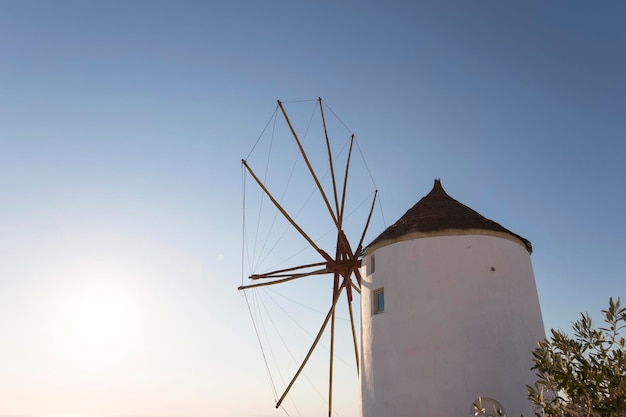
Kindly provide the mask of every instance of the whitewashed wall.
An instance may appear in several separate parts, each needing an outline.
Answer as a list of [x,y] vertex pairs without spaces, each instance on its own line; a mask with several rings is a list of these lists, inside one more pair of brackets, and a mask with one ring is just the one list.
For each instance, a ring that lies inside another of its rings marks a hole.
[[[509,417],[532,416],[532,408],[526,397],[525,385],[533,382],[531,352],[545,333],[529,254],[521,242],[486,231],[476,231],[480,234],[425,237],[402,241],[369,250],[364,260],[361,302],[361,389],[363,417],[457,417],[469,415],[472,402],[479,396],[495,398],[503,405]],[[385,312],[372,316],[372,291],[382,287],[385,295]],[[367,271],[375,257],[375,272]]]

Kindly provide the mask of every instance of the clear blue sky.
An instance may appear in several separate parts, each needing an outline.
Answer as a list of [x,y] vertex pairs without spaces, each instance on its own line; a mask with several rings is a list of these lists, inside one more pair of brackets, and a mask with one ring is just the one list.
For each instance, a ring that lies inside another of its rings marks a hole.
[[[387,226],[430,190],[434,178],[439,178],[450,195],[533,242],[532,258],[546,328],[568,328],[580,310],[598,314],[610,297],[626,296],[626,193],[622,182],[626,177],[626,6],[623,2],[533,1],[516,2],[462,1],[388,3],[326,2],[1,1],[0,6],[0,376],[0,415],[81,416],[283,416],[276,411],[246,305],[236,288],[241,282],[241,159],[247,155],[274,110],[276,100],[324,99],[356,135],[378,189]],[[353,399],[337,415],[356,416]],[[299,413],[306,415],[317,406],[302,401]],[[377,223],[372,233],[381,232],[384,224]]]

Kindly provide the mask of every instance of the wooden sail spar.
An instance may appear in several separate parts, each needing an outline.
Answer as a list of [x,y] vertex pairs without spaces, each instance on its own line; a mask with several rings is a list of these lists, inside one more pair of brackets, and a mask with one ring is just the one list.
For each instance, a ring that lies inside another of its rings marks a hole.
[[239,290],[244,290],[281,284],[302,278],[324,275],[333,275],[333,284],[331,305],[313,342],[297,370],[275,405],[279,408],[310,359],[322,336],[330,323],[330,347],[328,393],[328,415],[332,416],[333,402],[333,383],[336,307],[345,289],[356,368],[358,373],[358,343],[352,304],[354,291],[360,292],[361,278],[360,272],[363,244],[375,205],[377,192],[374,190],[369,211],[362,221],[362,230],[357,244],[352,246],[344,230],[344,221],[346,217],[346,199],[349,181],[351,160],[355,138],[351,134],[344,171],[343,182],[338,186],[336,169],[322,101],[319,97],[318,102],[324,135],[327,163],[332,190],[327,192],[303,145],[302,141],[285,110],[282,102],[278,101],[278,106],[307,169],[308,174],[315,185],[317,195],[323,202],[327,217],[331,219],[336,234],[334,256],[329,255],[330,251],[321,248],[304,227],[300,225],[296,218],[272,192],[255,172],[246,159],[241,161],[245,171],[254,181],[259,188],[280,214],[317,255],[318,259],[307,263],[250,275],[249,279],[262,282],[239,286]]

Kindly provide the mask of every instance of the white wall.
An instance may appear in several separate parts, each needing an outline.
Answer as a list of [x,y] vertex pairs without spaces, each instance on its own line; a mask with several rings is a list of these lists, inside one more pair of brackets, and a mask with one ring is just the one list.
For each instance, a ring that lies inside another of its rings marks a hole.
[[[462,235],[427,237],[395,243],[368,251],[364,264],[361,303],[362,342],[361,351],[361,388],[363,417],[457,417],[469,415],[472,402],[479,396],[495,398],[503,405],[509,416],[533,415],[524,386],[533,382],[531,354],[537,342],[545,336],[529,253],[521,243],[486,233],[481,235]],[[382,287],[385,294],[385,312],[372,316],[372,291]],[[371,275],[367,269],[375,256],[375,272]]]

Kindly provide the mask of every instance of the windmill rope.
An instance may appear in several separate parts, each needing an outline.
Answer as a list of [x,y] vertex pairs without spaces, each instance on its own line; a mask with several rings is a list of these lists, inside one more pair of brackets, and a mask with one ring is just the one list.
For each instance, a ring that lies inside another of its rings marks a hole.
[[[358,149],[364,163],[369,176],[375,188],[378,189],[378,188],[374,180],[370,169],[365,158],[357,140],[355,140]],[[348,132],[352,132],[348,127],[343,121],[332,109],[325,101],[324,105],[334,116],[345,128]],[[379,197],[378,202],[384,227],[386,228],[386,221],[384,216],[384,212],[383,212],[381,199]]]
[[[266,253],[265,249],[274,226],[279,216],[279,212],[276,211],[273,218],[260,250],[260,253],[265,253],[265,257],[263,259],[259,258],[257,265],[262,264],[266,258],[270,256],[278,243],[291,227],[287,225],[282,233],[271,248]],[[296,167],[301,156],[299,152],[296,152],[293,163],[280,197],[278,201],[282,205],[294,175]],[[264,183],[267,183],[267,175],[269,171],[269,165],[271,158],[271,151],[273,142],[275,135],[277,117],[275,117],[278,107],[277,106],[273,115],[274,122],[270,144],[270,150],[266,159],[266,165],[264,177]],[[305,141],[314,116],[316,112],[316,106],[314,106],[309,122],[302,141]],[[298,216],[312,196],[314,192],[312,192],[310,197],[304,203],[294,218],[294,221]],[[258,216],[260,217],[262,209],[262,202],[265,201],[266,195],[261,195],[262,199],[259,210]],[[260,227],[260,219],[257,223],[257,228]],[[258,233],[255,239],[256,243],[258,240]],[[312,100],[302,100],[301,102],[306,102]],[[256,259],[256,255],[252,257]]]
[[247,296],[246,291],[244,291],[244,296],[253,325],[258,342],[260,347],[266,370],[275,399],[279,397],[278,396],[275,384],[273,380],[271,372],[262,342],[254,316]]
[[295,320],[293,316],[286,311],[282,306],[282,305],[277,302],[276,301],[271,295],[266,293],[268,297],[285,315],[288,318],[303,332],[312,339],[316,337],[312,334],[303,326],[297,321]]
[[[273,289],[269,288],[266,290],[270,291],[276,295],[285,299],[299,306],[307,309],[314,312],[318,313],[323,317],[326,313],[322,311],[302,303],[279,292]],[[349,321],[349,319],[345,317],[342,317],[336,316],[336,318],[345,321]]]
[[275,119],[276,114],[278,110],[278,106],[277,104],[274,111],[268,120],[265,126],[252,148],[249,152],[245,159],[247,160],[251,155],[259,142],[263,136],[272,119]]
[[336,119],[336,120],[340,122],[341,126],[342,124],[346,130],[351,134],[353,133],[343,121],[332,109],[325,101],[323,101],[324,107],[326,107],[333,115]]
[[[273,349],[267,334],[267,327],[263,318],[262,312],[260,308],[256,309],[259,321],[266,339],[268,348],[279,377],[283,385],[285,384],[284,379]],[[258,305],[262,306],[276,331],[278,331],[269,314],[267,307],[260,296],[259,292],[253,291],[254,298],[258,302],[254,305]],[[266,367],[269,379],[271,384],[275,403],[278,399],[278,392],[275,385],[271,370],[268,363],[266,361]],[[290,399],[291,404],[295,409],[298,415],[301,416],[301,414],[293,399]],[[287,409],[281,404],[281,409],[287,416],[291,416]],[[262,344],[260,338],[258,343]]]
[[[362,159],[364,163],[369,176],[376,190],[378,188],[375,182],[366,160],[360,147],[359,143],[355,140],[358,149]],[[382,199],[379,195],[378,202],[378,204],[380,211],[383,224],[385,230],[387,226],[382,205]]]
[[[313,340],[316,336],[312,334],[303,326],[288,312],[284,309],[282,305],[275,300],[266,290],[265,293],[270,300],[276,305],[278,309],[282,311],[288,319],[292,321],[299,329]],[[349,368],[356,371],[356,368],[342,358],[337,356],[337,359]],[[329,347],[323,343],[320,342],[318,346],[322,347],[326,352],[330,352]],[[343,320],[348,321],[348,319],[340,318]],[[326,314],[322,312],[323,316]],[[276,330],[278,334],[278,329],[276,329]],[[277,294],[274,290],[273,292]],[[290,352],[291,357],[293,357]],[[307,306],[302,305],[303,307]],[[269,317],[269,311],[268,314]]]
[[298,103],[309,102],[315,102],[319,99],[304,99],[302,100],[298,100],[284,101],[280,101],[284,104]]
[[[270,350],[274,365],[280,379],[282,385],[285,386],[286,384],[285,379],[282,372],[272,346],[270,340],[264,325],[265,334],[267,342],[268,347]],[[281,334],[278,329],[278,327],[273,320],[265,303],[261,302],[268,318],[274,330],[278,336],[281,340],[284,347],[287,351],[291,357],[294,362],[296,362],[294,356],[290,351]],[[300,412],[292,397],[288,400],[295,409],[297,414],[301,416]],[[278,399],[278,396],[276,394],[274,399],[275,403]],[[285,408],[284,411],[288,414],[287,410]],[[284,407],[282,403],[280,407]]]
[[[299,363],[291,350],[282,333],[274,320],[258,291],[253,291],[253,297],[256,301],[255,305],[260,305],[261,307],[254,310],[258,316],[257,320],[249,301],[246,290],[244,295],[250,316],[252,321],[259,346],[261,350],[267,374],[273,393],[275,401],[278,397],[278,393],[268,357],[271,357],[279,377],[284,385],[284,379],[273,348],[272,348],[261,309],[264,311],[266,316],[284,348],[291,358],[294,363]],[[303,371],[302,375],[317,395],[323,402],[327,402],[327,397],[320,391],[318,387],[309,377],[307,373]],[[292,316],[285,311],[266,291],[263,291],[273,303],[277,305],[283,312],[288,317],[306,333],[311,336],[307,331],[294,320]],[[291,395],[289,401],[296,411],[297,415],[302,415]],[[355,369],[340,357],[336,357],[339,361],[344,363],[348,368]],[[280,407],[287,416],[292,416],[283,404]],[[260,328],[265,336],[267,343],[267,349],[263,343]],[[328,347],[323,344],[319,344],[328,352]],[[333,414],[339,416],[339,413],[333,408]]]
[[387,228],[386,219],[385,221],[384,213],[382,205],[382,197],[381,199],[379,195],[378,202],[379,208],[383,225],[383,230]]
[[[278,330],[273,320],[272,319],[266,304],[262,301],[260,292],[255,292],[255,299],[258,300],[260,306],[259,309],[259,317],[263,331],[274,367],[276,368],[280,381],[283,385],[285,384],[284,377],[278,364],[274,350],[270,342],[271,338],[269,336],[267,332],[267,327],[263,318],[261,308],[262,308],[268,318],[274,329],[274,331],[278,333]],[[274,400],[277,401],[278,397],[276,390]]]
[[375,182],[372,174],[363,153],[361,148],[357,140],[355,140],[356,145],[365,166],[368,174],[372,183],[377,190],[378,188]]
[[[276,387],[268,361],[266,353],[260,335],[258,326],[256,321],[247,295],[247,291],[243,290],[243,294],[246,304],[253,326],[257,340],[263,359],[267,375],[274,397],[275,402],[278,398],[278,393]],[[242,202],[243,200],[242,220],[243,224],[241,269],[241,280],[243,286],[244,276],[245,250],[247,243],[246,234],[246,230],[245,189],[246,189],[245,184],[245,170],[242,165],[242,181],[243,195]],[[287,416],[290,416],[289,412],[282,407],[281,408]],[[255,292],[252,293],[258,299]]]
[[[261,262],[256,256],[256,251],[258,240],[258,234],[261,223],[261,215],[263,211],[264,202],[267,198],[266,194],[261,192],[260,198],[259,207],[257,215],[257,229],[254,242],[255,252],[254,250],[253,259],[257,259],[257,263],[253,266],[253,270],[256,270],[256,268]],[[271,134],[268,154],[266,159],[264,175],[263,182],[267,182],[267,176],[269,172],[269,168],[275,135],[276,129],[276,122],[277,118],[275,116]],[[265,235],[265,239],[262,244],[259,250],[259,253],[263,253],[266,245],[269,238],[269,232],[273,229],[273,225],[277,215],[275,212],[275,216],[270,227],[269,231]],[[276,114],[276,110],[274,114]]]
[[[281,239],[286,235],[289,230],[292,230],[292,226],[290,224],[286,224],[282,232],[278,237],[273,245],[269,249],[265,254],[265,256],[258,262],[261,264],[271,255],[278,245]],[[309,195],[293,218],[296,220],[302,212],[315,193],[314,189]],[[310,246],[306,245],[298,252],[280,262],[270,269],[273,269],[285,263],[296,256],[310,248]],[[274,222],[278,216],[278,211],[276,211],[272,222],[272,226],[270,230],[273,229]]]
[[[297,365],[299,363],[282,334],[269,312],[265,303],[262,303],[268,318],[275,332],[282,344],[284,348],[292,359],[293,363]],[[327,400],[320,392],[316,384],[313,383],[304,370],[301,375],[306,379],[309,384],[316,392],[321,399],[325,401]],[[265,293],[271,301],[275,304],[282,310],[284,314],[300,327],[303,331],[311,336],[305,329],[301,326],[277,303],[266,293]],[[275,366],[283,384],[286,385],[278,364],[274,355],[273,357]],[[290,401],[300,416],[300,413],[291,396]],[[269,342],[270,340],[266,333],[268,345],[272,345]]]
[[[280,199],[280,203],[282,204],[287,192],[289,186],[294,175],[295,169],[300,158],[301,158],[301,152],[296,152],[290,173],[288,177],[288,180],[284,187],[283,192]],[[304,135],[302,139],[302,144],[306,140],[311,125],[313,120],[314,115],[316,114],[316,110],[317,106],[313,106],[313,110],[309,119],[309,122],[305,131]],[[302,100],[305,101],[312,101],[310,100]],[[303,209],[301,209],[298,213]]]
[[317,110],[318,106],[316,105],[314,105],[309,120],[308,124],[305,131],[304,136],[302,141],[304,142],[305,141],[312,124],[314,116],[317,114]]
[[[269,239],[271,232],[274,228],[275,223],[279,216],[279,211],[275,210],[274,215],[264,242],[261,249],[261,253],[265,253],[265,256],[257,262],[261,264],[271,255],[280,241],[291,227],[288,223],[272,247],[266,252],[265,249]],[[282,192],[278,202],[282,205],[294,175],[295,169],[300,158],[300,154],[296,152],[292,166],[285,185]],[[304,204],[293,219],[297,219],[298,215],[304,207]],[[269,156],[268,154],[267,164],[269,165]],[[309,201],[311,197],[305,201],[305,203]]]
[[372,201],[370,200],[371,196],[376,192],[372,192],[362,200],[349,212],[347,217],[349,218],[360,208],[366,203]]
[[241,285],[243,285],[245,273],[244,274],[245,264],[245,256],[250,252],[246,250],[247,245],[246,232],[246,185],[245,187],[246,181],[245,169],[242,164],[241,168],[242,170],[242,230],[242,234],[241,273]]

